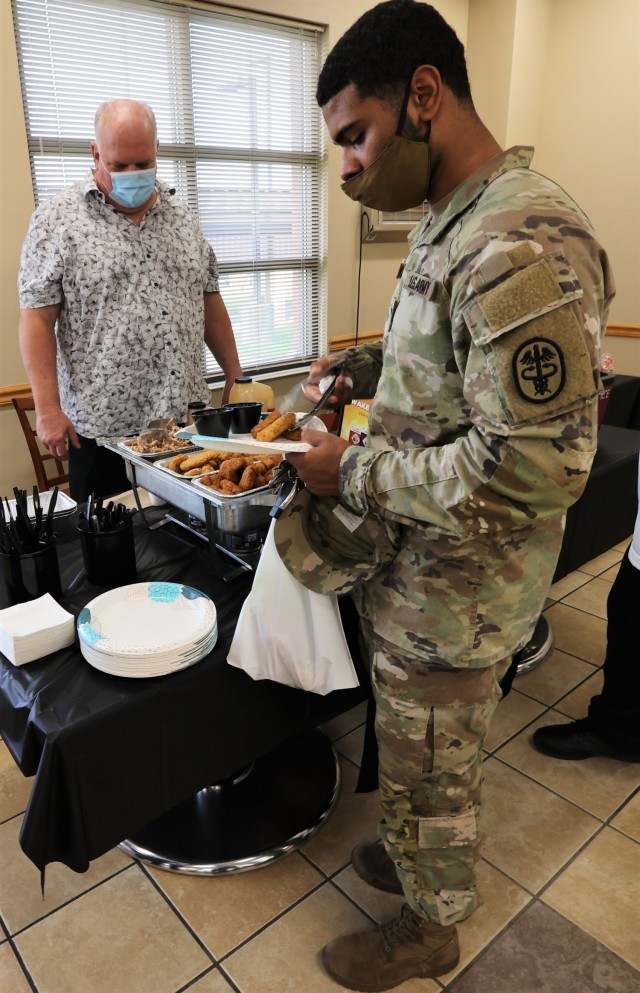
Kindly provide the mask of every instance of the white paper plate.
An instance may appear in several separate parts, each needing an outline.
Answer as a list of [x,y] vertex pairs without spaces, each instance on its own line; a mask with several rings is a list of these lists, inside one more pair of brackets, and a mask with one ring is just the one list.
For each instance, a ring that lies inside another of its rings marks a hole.
[[207,640],[200,645],[198,649],[182,657],[162,660],[154,658],[145,658],[124,656],[110,657],[96,652],[87,644],[81,640],[80,645],[81,652],[87,662],[95,668],[105,673],[126,678],[150,678],[170,674],[192,666],[209,654],[215,645],[217,638],[217,625]]
[[93,646],[86,637],[80,639],[82,645],[84,645],[92,656],[103,660],[137,659],[138,664],[179,664],[201,652],[204,647],[210,645],[211,640],[215,641],[217,637],[217,624],[215,623],[209,632],[192,644],[175,650],[142,654],[136,656],[130,655],[126,652],[115,653],[99,649],[100,641]]
[[[195,428],[190,426],[176,433],[176,438],[189,439],[200,448],[206,449],[237,452],[243,454],[285,454],[289,452],[305,452],[311,447],[308,443],[300,441],[277,440],[270,442],[259,442],[250,434],[235,434],[226,439],[195,434]],[[321,419],[315,416],[304,427],[327,432],[327,427]],[[302,412],[297,416],[303,416]]]
[[80,613],[77,626],[80,642],[105,655],[113,656],[166,658],[168,654],[180,655],[213,631],[216,625],[216,609],[211,599],[201,592],[179,584],[161,583],[139,583],[121,587],[102,594],[89,603]]

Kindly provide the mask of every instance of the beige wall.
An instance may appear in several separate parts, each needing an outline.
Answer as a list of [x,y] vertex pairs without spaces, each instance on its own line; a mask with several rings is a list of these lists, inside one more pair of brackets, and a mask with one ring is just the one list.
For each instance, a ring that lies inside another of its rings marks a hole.
[[[18,305],[16,283],[20,247],[34,206],[12,18],[10,3],[0,3],[0,131],[3,153],[0,157],[0,188],[2,192],[2,222],[0,231],[0,387],[24,383],[26,379],[17,344]],[[11,495],[12,486],[31,486],[35,480],[30,459],[18,425],[17,417],[12,407],[0,407],[0,496]]]
[[[640,188],[638,177],[640,158],[640,3],[636,0],[552,0],[548,52],[542,87],[542,112],[537,167],[567,188],[591,218],[611,258],[617,286],[617,295],[612,308],[611,321],[640,324]],[[615,358],[617,371],[640,376],[640,339],[607,337],[603,347]]]
[[[567,187],[592,218],[613,259],[619,291],[611,319],[623,323],[640,323],[640,196],[636,177],[640,156],[639,85],[640,5],[637,0],[520,0],[440,0],[434,3],[465,41],[476,107],[504,146],[518,142],[536,145],[535,166]],[[17,310],[16,275],[20,248],[33,204],[10,3],[0,2],[0,81],[2,96],[0,125],[5,153],[0,159],[3,204],[1,264],[0,387],[25,382],[16,339]],[[351,334],[355,329],[359,246],[359,210],[339,190],[339,152],[329,144],[327,161],[329,217],[327,264],[329,337]],[[361,332],[382,328],[398,265],[405,253],[405,243],[364,243],[359,324]],[[329,47],[362,12],[373,5],[362,0],[251,0],[247,7],[327,25]],[[0,408],[0,496],[16,485],[31,485],[32,477],[26,447],[16,434],[17,419],[11,408]],[[607,339],[605,348],[613,354],[619,371],[640,374],[640,344],[633,339]]]

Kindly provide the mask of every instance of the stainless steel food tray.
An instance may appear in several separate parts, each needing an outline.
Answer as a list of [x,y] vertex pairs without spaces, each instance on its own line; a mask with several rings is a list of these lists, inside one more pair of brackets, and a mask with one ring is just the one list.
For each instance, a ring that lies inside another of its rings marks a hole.
[[200,494],[215,508],[217,522],[216,526],[223,531],[244,533],[248,531],[252,531],[269,523],[269,511],[275,501],[275,493],[267,487],[262,487],[243,494],[232,495],[216,492],[205,486],[202,482],[202,477],[195,477],[192,484],[193,489]]
[[243,534],[260,528],[269,524],[269,511],[275,501],[275,492],[265,487],[240,495],[222,495],[203,486],[195,486],[194,482],[171,474],[158,467],[153,462],[134,453],[126,453],[116,444],[107,444],[106,447],[120,455],[126,462],[128,479],[135,484],[203,522],[207,522],[206,503],[212,512],[214,526],[221,531]]

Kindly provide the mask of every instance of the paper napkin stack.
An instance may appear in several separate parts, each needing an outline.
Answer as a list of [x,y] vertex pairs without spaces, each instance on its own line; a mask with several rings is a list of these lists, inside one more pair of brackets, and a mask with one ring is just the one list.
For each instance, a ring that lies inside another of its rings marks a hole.
[[48,592],[40,598],[0,610],[0,651],[16,666],[30,662],[71,645],[75,639],[75,617],[62,608]]

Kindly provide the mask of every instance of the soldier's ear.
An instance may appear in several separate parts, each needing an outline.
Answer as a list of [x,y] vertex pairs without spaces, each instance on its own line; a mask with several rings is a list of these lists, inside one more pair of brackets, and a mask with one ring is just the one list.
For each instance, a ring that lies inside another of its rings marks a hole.
[[410,95],[408,103],[408,112],[412,112],[412,120],[414,116],[418,119],[413,123],[419,121],[426,122],[432,120],[439,108],[442,100],[442,93],[443,83],[438,69],[431,65],[421,65],[414,71],[410,86]]

